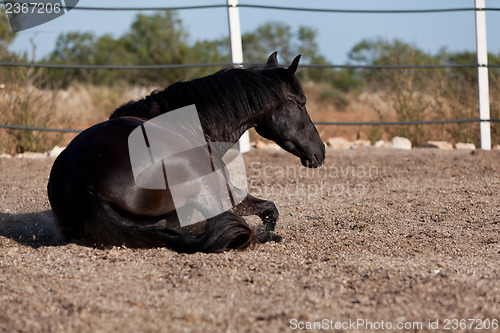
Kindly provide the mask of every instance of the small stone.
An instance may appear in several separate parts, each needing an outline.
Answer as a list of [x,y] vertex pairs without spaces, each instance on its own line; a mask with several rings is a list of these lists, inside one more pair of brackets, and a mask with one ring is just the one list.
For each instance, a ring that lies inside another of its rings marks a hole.
[[426,146],[426,147],[433,148],[441,149],[446,150],[453,150],[453,146],[451,143],[444,141],[436,141],[430,140],[432,141],[427,141]]
[[54,146],[51,150],[47,152],[47,156],[56,158],[65,148],[65,147]]
[[392,140],[392,148],[397,149],[411,150],[412,146],[411,142],[409,139],[402,137],[394,137]]
[[334,138],[329,138],[327,141],[328,146],[333,149],[349,149],[351,146],[351,142],[341,137],[332,137]]
[[456,143],[455,146],[456,149],[465,150],[475,150],[476,148],[474,144],[472,143],[464,143],[458,142],[460,143]]
[[48,156],[44,153],[32,152],[23,152],[25,153],[15,155],[16,158],[20,158],[37,159],[42,159],[47,157]]
[[257,141],[255,144],[255,148],[259,149],[263,149],[266,148],[267,144],[262,141]]
[[3,153],[1,155],[0,153],[0,158],[3,158],[10,159],[13,157],[9,154]]
[[374,145],[375,148],[382,148],[386,146],[387,145],[385,141],[381,140],[379,140],[375,142]]
[[371,146],[371,142],[368,140],[356,140],[351,143],[351,148],[364,147],[369,147]]
[[274,142],[269,142],[271,143],[267,144],[267,149],[275,150],[279,150],[282,148],[279,145]]

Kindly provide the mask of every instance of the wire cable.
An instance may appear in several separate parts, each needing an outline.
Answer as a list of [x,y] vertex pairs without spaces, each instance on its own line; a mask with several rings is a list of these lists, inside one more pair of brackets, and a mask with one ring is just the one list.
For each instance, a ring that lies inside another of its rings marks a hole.
[[70,64],[62,64],[40,63],[27,63],[5,62],[0,62],[0,66],[15,67],[28,67],[41,68],[64,69],[98,69],[117,70],[140,69],[140,70],[147,69],[163,69],[186,68],[216,67],[221,67],[233,65],[233,63],[217,63],[195,64],[170,64],[148,65],[90,65],[84,64],[80,65]]
[[[500,11],[500,8],[494,8],[490,7],[484,8],[465,7],[459,8],[441,8],[431,9],[383,10],[368,9],[364,10],[350,9],[311,8],[305,7],[274,6],[254,4],[239,4],[235,7],[274,10],[297,11],[335,13],[371,14],[402,14],[425,13],[457,12],[474,11]],[[232,5],[222,4],[211,4],[207,5],[182,6],[172,7],[99,7],[81,6],[69,7],[61,6],[61,8],[72,10],[105,11],[155,11],[178,10],[206,9],[215,8],[223,8],[232,7]],[[5,0],[0,3],[5,4],[10,3],[14,4],[16,3],[23,4],[23,2]],[[33,5],[28,3],[28,7]]]
[[[315,125],[338,126],[387,126],[410,125],[419,125],[442,124],[468,123],[492,122],[496,123],[500,122],[500,119],[455,119],[453,120],[445,120],[411,121],[390,121],[368,122],[314,122]],[[65,129],[28,126],[4,124],[0,124],[0,128],[18,130],[40,131],[47,132],[74,133],[79,133],[83,131],[82,129]]]
[[[266,9],[280,10],[297,11],[318,12],[333,13],[343,13],[366,14],[397,14],[420,13],[429,13],[452,12],[476,11],[476,8],[472,7],[460,8],[453,8],[431,9],[419,9],[397,10],[373,10],[369,9],[365,10],[345,9],[336,9],[314,8],[296,7],[278,6],[260,5],[242,4],[238,4],[239,7]],[[477,9],[479,10],[500,10],[500,8],[485,8],[483,9]]]
[[[169,64],[147,65],[93,65],[83,64],[79,65],[73,64],[30,63],[6,62],[0,62],[0,66],[11,67],[26,67],[39,68],[62,69],[85,69],[124,70],[136,69],[138,70],[165,69],[218,67],[226,67],[240,65],[247,66],[256,65],[253,63],[247,63],[237,64],[229,62],[217,63],[193,64]],[[316,69],[338,68],[353,69],[425,69],[452,68],[475,68],[479,67],[500,68],[500,64],[438,64],[416,65],[409,64],[393,65],[353,65],[347,64],[343,65],[329,64],[303,64],[298,67]]]
[[[229,6],[226,4],[213,4],[211,5],[185,6],[169,7],[99,7],[79,6],[71,7],[61,6],[58,8],[63,8],[69,10],[76,10],[99,11],[160,11],[181,10],[200,9],[221,8],[225,8]],[[25,2],[3,0],[0,4],[5,4],[10,3],[15,4],[17,3],[22,4]],[[31,3],[27,3],[27,6],[36,6],[35,2]]]
[[442,124],[467,123],[493,122],[500,122],[500,119],[455,119],[453,120],[434,120],[412,121],[391,121],[369,122],[314,122],[315,125],[325,125],[348,126],[377,126],[412,125],[419,125]]
[[48,128],[42,127],[28,126],[16,125],[4,124],[0,124],[0,128],[8,129],[21,130],[37,131],[50,132],[72,133],[78,133],[83,131],[84,130],[74,129],[68,129]]

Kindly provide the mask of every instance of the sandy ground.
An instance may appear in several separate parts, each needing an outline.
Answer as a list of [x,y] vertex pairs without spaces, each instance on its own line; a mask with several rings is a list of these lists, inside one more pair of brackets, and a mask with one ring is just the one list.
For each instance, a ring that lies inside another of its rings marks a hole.
[[[51,216],[46,190],[49,171],[53,160],[0,159],[0,332],[282,332],[312,327],[334,332],[437,331],[492,331],[500,316],[500,152],[465,151],[358,149],[343,151],[327,151],[326,167],[308,174],[297,159],[283,152],[255,151],[245,154],[250,192],[276,202],[281,215],[277,230],[284,238],[283,244],[269,243],[242,252],[184,255],[160,248],[141,250],[118,248],[102,250],[62,242]],[[258,224],[258,219],[248,218],[249,223]]]

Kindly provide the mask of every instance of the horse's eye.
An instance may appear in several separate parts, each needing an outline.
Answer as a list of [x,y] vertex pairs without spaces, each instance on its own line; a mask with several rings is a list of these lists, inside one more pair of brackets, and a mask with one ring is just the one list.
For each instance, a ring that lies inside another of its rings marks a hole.
[[297,101],[298,101],[299,105],[303,107],[306,105],[307,98],[304,96],[300,96]]

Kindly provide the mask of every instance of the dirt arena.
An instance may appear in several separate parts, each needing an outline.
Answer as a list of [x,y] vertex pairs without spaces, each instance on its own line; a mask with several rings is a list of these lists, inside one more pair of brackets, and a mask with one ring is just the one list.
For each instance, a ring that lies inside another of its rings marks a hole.
[[[250,250],[217,254],[178,254],[163,248],[143,250],[116,248],[101,250],[62,242],[51,216],[46,190],[52,159],[0,158],[0,332],[283,332],[313,328],[336,332],[437,331],[446,332],[499,331],[500,301],[500,151],[443,151],[427,149],[401,150],[364,148],[341,151],[328,150],[325,167],[314,170],[301,168],[298,159],[284,152],[255,150],[245,154],[250,192],[275,202],[281,214],[277,232],[284,237],[284,242],[260,245]],[[249,223],[258,224],[257,218],[248,218]]]

